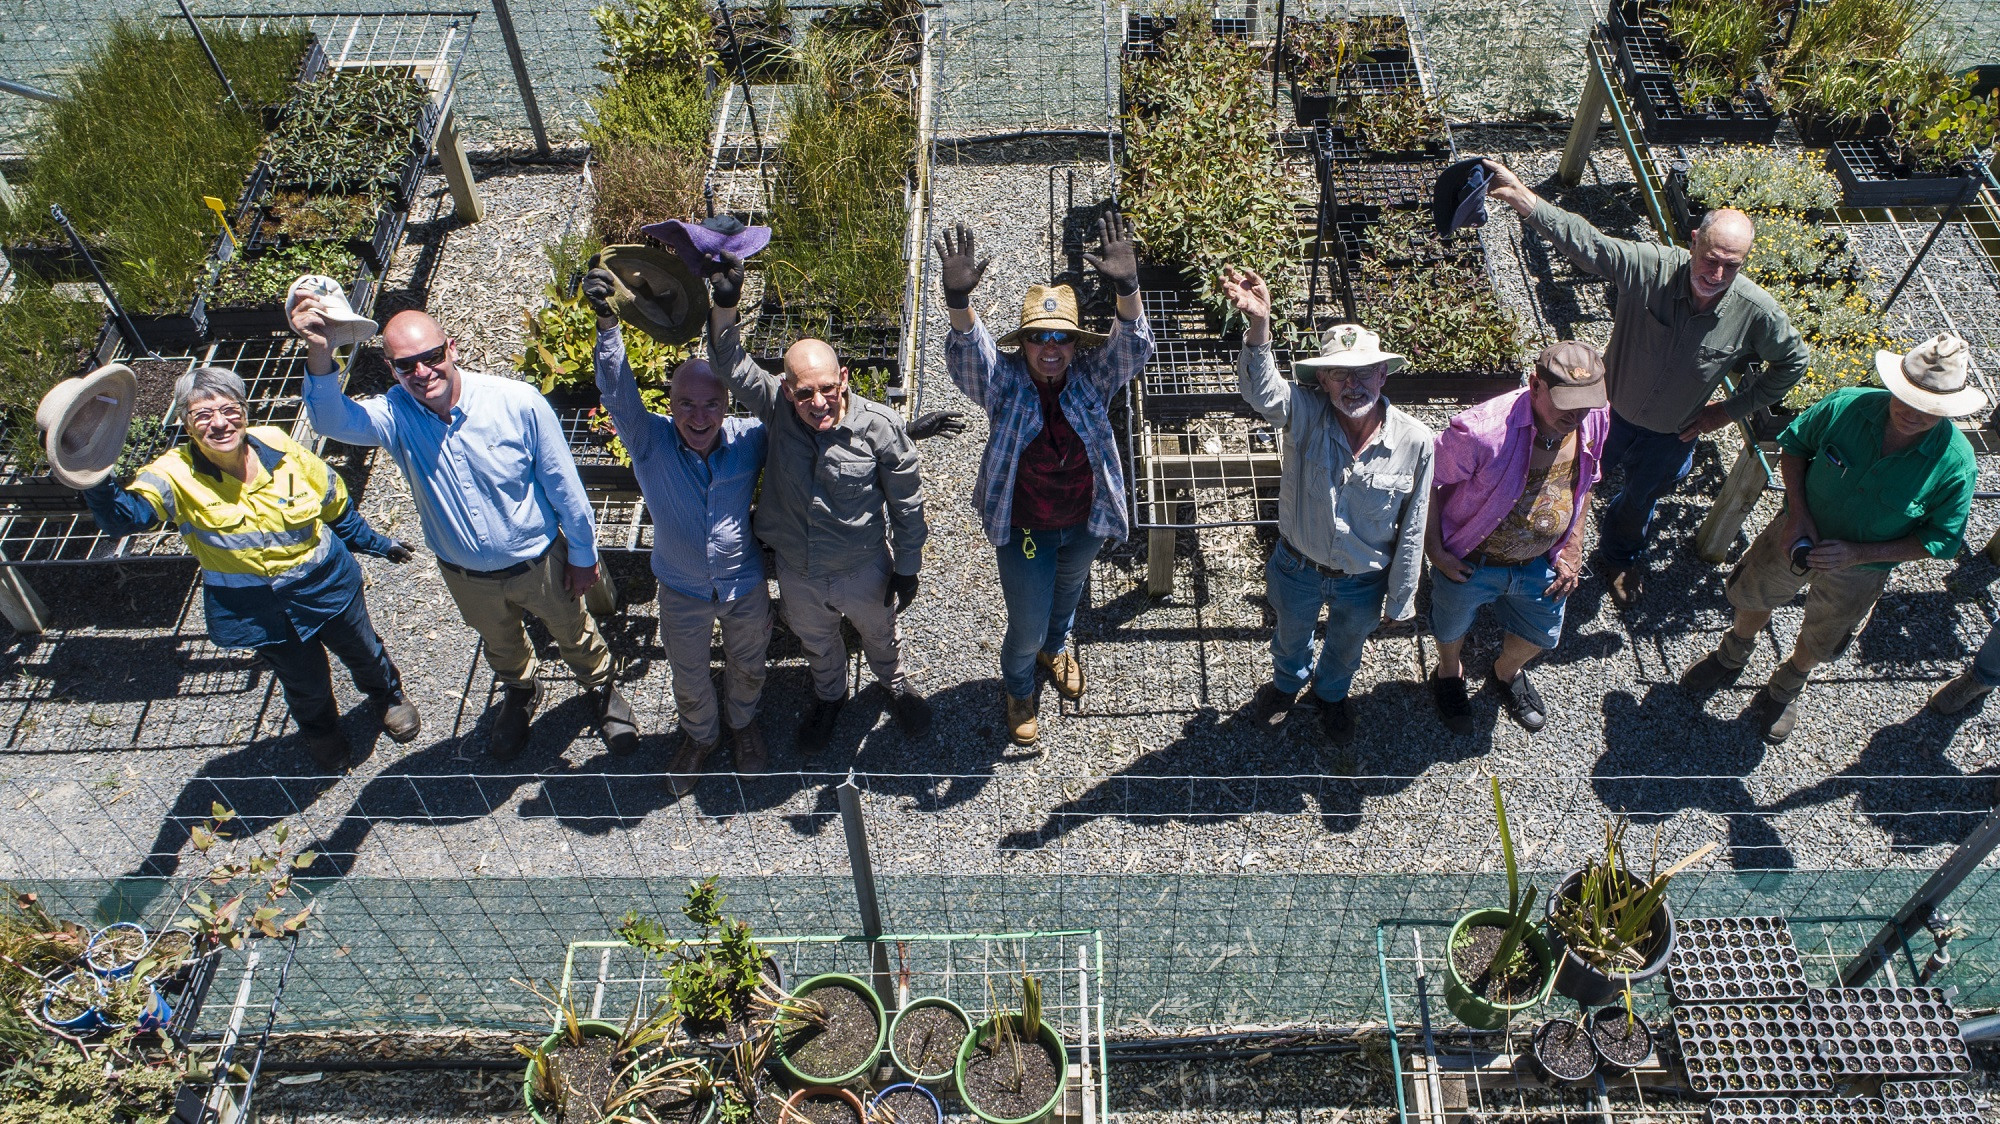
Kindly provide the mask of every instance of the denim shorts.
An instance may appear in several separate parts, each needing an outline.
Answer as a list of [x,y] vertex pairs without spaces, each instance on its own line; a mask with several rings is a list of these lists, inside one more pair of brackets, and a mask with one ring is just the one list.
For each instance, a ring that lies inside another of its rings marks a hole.
[[1562,630],[1566,597],[1552,599],[1543,593],[1556,576],[1552,565],[1546,556],[1515,566],[1480,566],[1462,583],[1452,581],[1432,567],[1431,624],[1437,641],[1448,643],[1463,639],[1470,630],[1479,607],[1491,604],[1504,630],[1549,651],[1558,645]]

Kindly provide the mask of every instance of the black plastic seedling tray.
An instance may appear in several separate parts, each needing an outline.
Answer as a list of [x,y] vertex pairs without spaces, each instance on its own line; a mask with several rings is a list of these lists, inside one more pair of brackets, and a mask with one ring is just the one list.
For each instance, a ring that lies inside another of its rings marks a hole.
[[1882,1099],[1870,1097],[1814,1097],[1766,1096],[1762,1097],[1720,1097],[1709,1102],[1706,1118],[1712,1124],[1890,1124]]
[[1687,918],[1678,922],[1676,949],[1667,971],[1670,992],[1675,1003],[1707,1003],[1806,998],[1807,988],[1799,957],[1786,922],[1780,917],[1749,917],[1745,918]]
[[1925,1124],[1981,1124],[1984,1118],[1967,1082],[1961,1078],[1882,1082],[1881,1092],[1889,1118],[1893,1121],[1916,1121]]
[[1838,1077],[1879,1076],[1899,1077],[1952,1076],[1971,1072],[1970,1059],[1956,1019],[1941,989],[1924,987],[1865,987],[1851,988],[1811,989],[1808,996],[1814,1041],[1829,1070]]
[[1672,79],[1665,75],[1637,75],[1628,77],[1627,87],[1639,111],[1646,139],[1653,143],[1720,141],[1739,143],[1767,143],[1774,135],[1781,120],[1762,91],[1754,88],[1744,89],[1731,102],[1727,114],[1710,111],[1692,112],[1682,105]]
[[1711,1095],[1751,1095],[1775,1093],[1832,1093],[1831,1073],[1810,1038],[1811,1011],[1804,1002],[1780,1001],[1768,1003],[1708,1004],[1675,1008],[1673,1022],[1678,1048],[1693,1092]]
[[1897,165],[1883,142],[1877,139],[1863,138],[1836,141],[1828,151],[1827,164],[1842,186],[1844,205],[1860,208],[1950,206],[1964,192],[1968,202],[1976,191],[1977,180],[1965,175],[1914,175]]

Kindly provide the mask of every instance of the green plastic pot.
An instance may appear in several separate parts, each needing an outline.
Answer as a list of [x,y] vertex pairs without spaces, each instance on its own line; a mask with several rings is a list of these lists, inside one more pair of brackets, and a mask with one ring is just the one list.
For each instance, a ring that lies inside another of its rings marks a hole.
[[1482,909],[1464,915],[1452,927],[1445,949],[1447,976],[1444,988],[1444,1000],[1449,1011],[1468,1027],[1481,1030],[1497,1030],[1503,1028],[1514,1013],[1532,1008],[1545,1001],[1554,985],[1555,965],[1552,950],[1539,928],[1530,927],[1522,940],[1531,956],[1542,968],[1543,980],[1539,990],[1528,998],[1512,1003],[1497,1002],[1475,994],[1460,976],[1452,951],[1463,931],[1471,926],[1486,925],[1505,927],[1513,920],[1506,910]]
[[[556,1124],[553,1120],[543,1115],[532,1096],[537,1061],[530,1058],[523,1085],[523,1101],[532,1118],[539,1124]],[[608,1022],[596,1020],[578,1020],[579,1029],[584,1037],[606,1037],[616,1040],[623,1034],[623,1028]],[[551,1051],[565,1040],[566,1028],[559,1027],[542,1041],[540,1049],[544,1052]]]
[[1060,1101],[1067,1086],[1067,1053],[1061,1038],[1045,1021],[1039,1024],[1037,1039],[1054,1058],[1057,1079],[1055,1091],[1037,1111],[1024,1116],[1012,1118],[999,1117],[986,1112],[967,1095],[964,1082],[966,1067],[975,1049],[996,1031],[996,1019],[987,1019],[970,1032],[961,1046],[954,1068],[954,1083],[958,1100],[986,1124],[1032,1124],[1049,1116]]
[[829,987],[840,986],[856,992],[866,999],[874,1014],[877,1027],[876,1040],[866,1059],[858,1066],[839,1074],[813,1074],[800,1069],[791,1059],[788,1041],[780,1039],[772,1052],[781,1070],[797,1084],[809,1086],[838,1086],[853,1080],[870,1071],[878,1062],[888,1036],[888,1019],[880,998],[868,983],[854,976],[841,973],[824,973],[807,979],[791,992],[796,997],[809,997],[814,991]]
[[915,1010],[928,1007],[944,1008],[960,1019],[968,1029],[968,1037],[973,1024],[962,1008],[950,1000],[939,996],[928,996],[914,1000],[897,1012],[890,1024],[888,1044],[892,1059],[897,1068],[915,1081],[923,1083],[938,1083],[953,1078],[956,1066],[950,1066],[937,1073],[924,1073],[919,1071],[896,1051],[896,1031],[904,1017]]

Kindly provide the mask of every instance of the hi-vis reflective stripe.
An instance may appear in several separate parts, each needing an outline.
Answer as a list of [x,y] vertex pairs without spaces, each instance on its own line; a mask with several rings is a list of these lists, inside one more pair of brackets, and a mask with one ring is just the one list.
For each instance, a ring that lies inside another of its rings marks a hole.
[[321,528],[316,522],[302,527],[279,532],[259,531],[231,533],[220,533],[188,528],[183,532],[204,544],[223,550],[236,551],[281,548],[302,545],[311,541]]
[[146,469],[138,473],[135,482],[143,484],[154,491],[160,498],[164,506],[163,521],[170,525],[176,522],[176,505],[174,489],[169,481],[159,473]]
[[261,587],[282,588],[308,575],[331,554],[333,535],[329,529],[320,538],[312,552],[289,569],[271,578],[249,573],[228,572],[206,569],[202,570],[204,584],[215,586],[240,587]]

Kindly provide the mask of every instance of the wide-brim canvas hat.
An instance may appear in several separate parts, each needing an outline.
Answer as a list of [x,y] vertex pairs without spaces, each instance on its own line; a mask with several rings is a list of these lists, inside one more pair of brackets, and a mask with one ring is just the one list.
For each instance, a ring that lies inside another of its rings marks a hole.
[[723,214],[695,223],[676,219],[641,227],[641,233],[658,241],[674,252],[681,262],[698,275],[706,275],[719,267],[721,255],[726,252],[745,260],[768,246],[772,236],[771,227],[747,225],[732,215]]
[[698,337],[710,308],[706,285],[674,254],[654,246],[618,245],[604,248],[592,257],[588,267],[608,269],[619,283],[610,300],[621,321],[663,343],[676,346]]
[[303,297],[312,296],[320,299],[328,344],[334,348],[360,344],[374,337],[380,331],[375,321],[354,312],[343,288],[335,279],[322,275],[304,275],[297,278],[288,289],[285,308],[288,320],[295,306]]
[[1381,363],[1387,363],[1387,373],[1393,374],[1407,365],[1407,359],[1402,355],[1382,350],[1378,334],[1356,324],[1341,324],[1328,329],[1322,336],[1319,354],[1294,362],[1294,378],[1299,381],[1315,381],[1318,369],[1332,367],[1339,368],[1358,367]]
[[1017,346],[1029,332],[1044,330],[1059,330],[1071,332],[1078,347],[1102,346],[1109,339],[1107,335],[1082,329],[1079,323],[1077,296],[1069,285],[1031,285],[1024,296],[1020,326],[1001,337],[997,342],[997,346],[1008,347]]
[[1988,406],[1987,394],[1970,384],[1969,352],[1966,342],[1956,334],[1947,332],[1928,340],[1902,355],[1886,350],[1877,350],[1875,357],[1878,375],[1886,388],[1906,404],[1927,414],[1956,418],[1974,413]]
[[1485,167],[1483,157],[1473,157],[1456,162],[1440,174],[1434,189],[1432,208],[1435,227],[1439,237],[1446,237],[1468,226],[1484,225],[1488,218],[1485,202],[1492,177]]
[[122,452],[135,409],[138,387],[134,373],[126,364],[111,363],[80,377],[66,379],[47,392],[38,405],[35,422],[43,434],[47,458],[56,481],[72,489],[86,489],[103,482],[109,475]]

